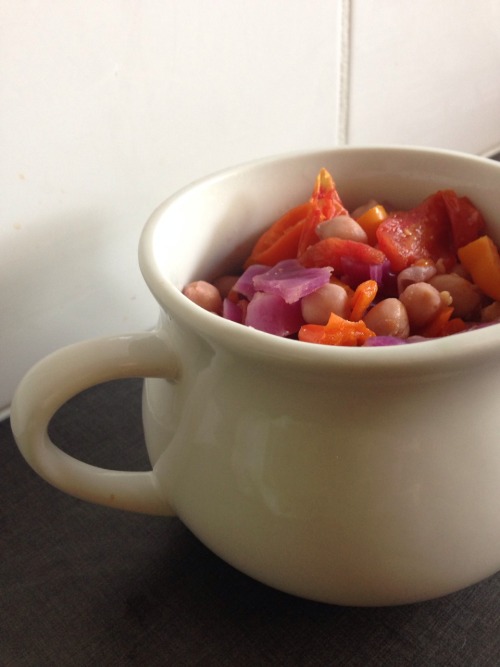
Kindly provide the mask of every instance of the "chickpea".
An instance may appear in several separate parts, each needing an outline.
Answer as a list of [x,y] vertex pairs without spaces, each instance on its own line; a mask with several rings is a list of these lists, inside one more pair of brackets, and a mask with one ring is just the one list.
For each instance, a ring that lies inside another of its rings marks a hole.
[[410,326],[418,328],[423,327],[433,319],[442,307],[442,299],[439,291],[429,283],[423,282],[417,282],[407,286],[401,294],[399,298],[406,309]]
[[347,215],[341,215],[320,223],[317,228],[318,236],[322,239],[333,237],[367,243],[368,239],[366,232],[363,229],[354,219]]
[[410,330],[408,316],[405,307],[398,298],[388,298],[381,301],[368,311],[363,319],[367,327],[373,331],[376,335],[383,336],[393,336],[403,338],[407,338]]
[[424,282],[428,282],[436,273],[436,267],[432,264],[423,264],[419,265],[415,264],[402,270],[397,277],[397,285],[399,294],[403,293],[408,286],[415,283]]
[[211,312],[221,314],[222,310],[222,298],[217,288],[213,285],[205,281],[201,280],[199,281],[195,281],[189,284],[184,288],[183,293],[184,295],[199,306]]
[[345,319],[348,315],[348,305],[349,299],[346,290],[337,284],[327,283],[314,292],[302,298],[301,304],[302,316],[307,323],[322,324],[326,324],[332,312]]
[[443,274],[439,274],[430,279],[429,283],[441,292],[447,292],[451,295],[452,303],[454,310],[453,315],[467,320],[475,319],[479,315],[481,304],[481,296],[476,287],[469,281],[456,273]]

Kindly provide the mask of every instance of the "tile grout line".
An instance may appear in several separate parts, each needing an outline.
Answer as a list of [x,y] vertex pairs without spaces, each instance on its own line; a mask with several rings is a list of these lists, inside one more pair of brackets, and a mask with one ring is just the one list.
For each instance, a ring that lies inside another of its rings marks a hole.
[[339,20],[340,28],[339,51],[338,86],[337,105],[337,132],[336,143],[339,145],[348,145],[349,139],[350,88],[351,42],[351,0],[340,0],[339,9]]

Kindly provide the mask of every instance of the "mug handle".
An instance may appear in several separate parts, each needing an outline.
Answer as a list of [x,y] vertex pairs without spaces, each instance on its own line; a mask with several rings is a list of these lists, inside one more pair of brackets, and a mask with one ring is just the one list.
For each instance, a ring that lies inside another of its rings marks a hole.
[[11,407],[11,427],[20,451],[30,466],[44,479],[64,492],[87,501],[119,509],[155,515],[174,516],[175,512],[162,493],[153,471],[131,472],[106,469],[85,463],[64,452],[53,443],[48,435],[49,422],[60,407],[71,398],[85,389],[109,380],[137,377],[158,377],[174,383],[180,374],[180,364],[177,356],[166,342],[155,332],[104,337],[69,345],[49,355],[36,364],[24,377],[16,390]]

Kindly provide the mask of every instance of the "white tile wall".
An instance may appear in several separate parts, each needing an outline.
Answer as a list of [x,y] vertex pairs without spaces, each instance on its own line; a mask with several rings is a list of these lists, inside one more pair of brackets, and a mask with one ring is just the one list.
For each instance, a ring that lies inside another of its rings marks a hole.
[[329,0],[257,0],[247,3],[230,0],[106,0],[48,0],[43,2],[0,0],[0,112],[2,192],[0,222],[0,406],[7,407],[16,384],[32,363],[59,346],[86,337],[152,327],[158,310],[146,290],[136,263],[139,232],[151,212],[163,199],[192,180],[232,164],[273,153],[336,143],[337,2]]
[[143,223],[160,201],[195,178],[242,161],[279,152],[331,146],[339,142],[432,144],[482,153],[500,147],[500,40],[498,31],[500,6],[490,1],[428,0],[235,0],[71,0],[22,1],[0,0],[0,175],[3,189],[0,205],[0,409],[8,407],[15,385],[32,363],[59,346],[85,337],[148,328],[156,319],[156,306],[147,292],[137,266],[137,243]]
[[484,154],[488,154],[500,149],[500,3],[487,0],[417,0],[352,0],[351,15],[350,103],[348,141],[355,144],[396,143],[431,145]]

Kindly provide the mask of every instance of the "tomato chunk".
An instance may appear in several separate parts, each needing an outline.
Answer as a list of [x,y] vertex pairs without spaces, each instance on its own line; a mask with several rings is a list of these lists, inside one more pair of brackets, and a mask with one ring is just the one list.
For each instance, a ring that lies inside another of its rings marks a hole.
[[263,264],[271,266],[285,259],[295,258],[302,233],[302,228],[312,206],[310,202],[306,202],[291,209],[275,222],[258,239],[250,255],[245,263],[244,268],[248,268],[251,264]]
[[315,243],[319,240],[316,231],[318,224],[335,216],[348,214],[341,200],[337,190],[336,185],[328,171],[323,168],[320,171],[316,179],[314,189],[310,200],[311,208],[303,225],[301,237],[298,246],[297,256],[301,255],[309,246]]
[[377,228],[376,235],[379,248],[385,253],[391,264],[392,269],[395,273],[401,271],[420,259],[444,260],[445,266],[450,267],[456,262],[451,241],[452,234],[448,210],[440,191],[424,200],[420,205],[408,211],[399,211],[391,213]]
[[334,237],[329,237],[309,246],[299,259],[302,264],[307,267],[314,267],[331,266],[338,275],[342,272],[342,258],[348,258],[366,264],[381,264],[385,261],[386,257],[382,251],[367,244],[356,241]]
[[458,197],[454,191],[450,190],[440,191],[446,207],[450,222],[453,241],[455,250],[477,239],[485,231],[485,222],[482,215],[467,197]]

